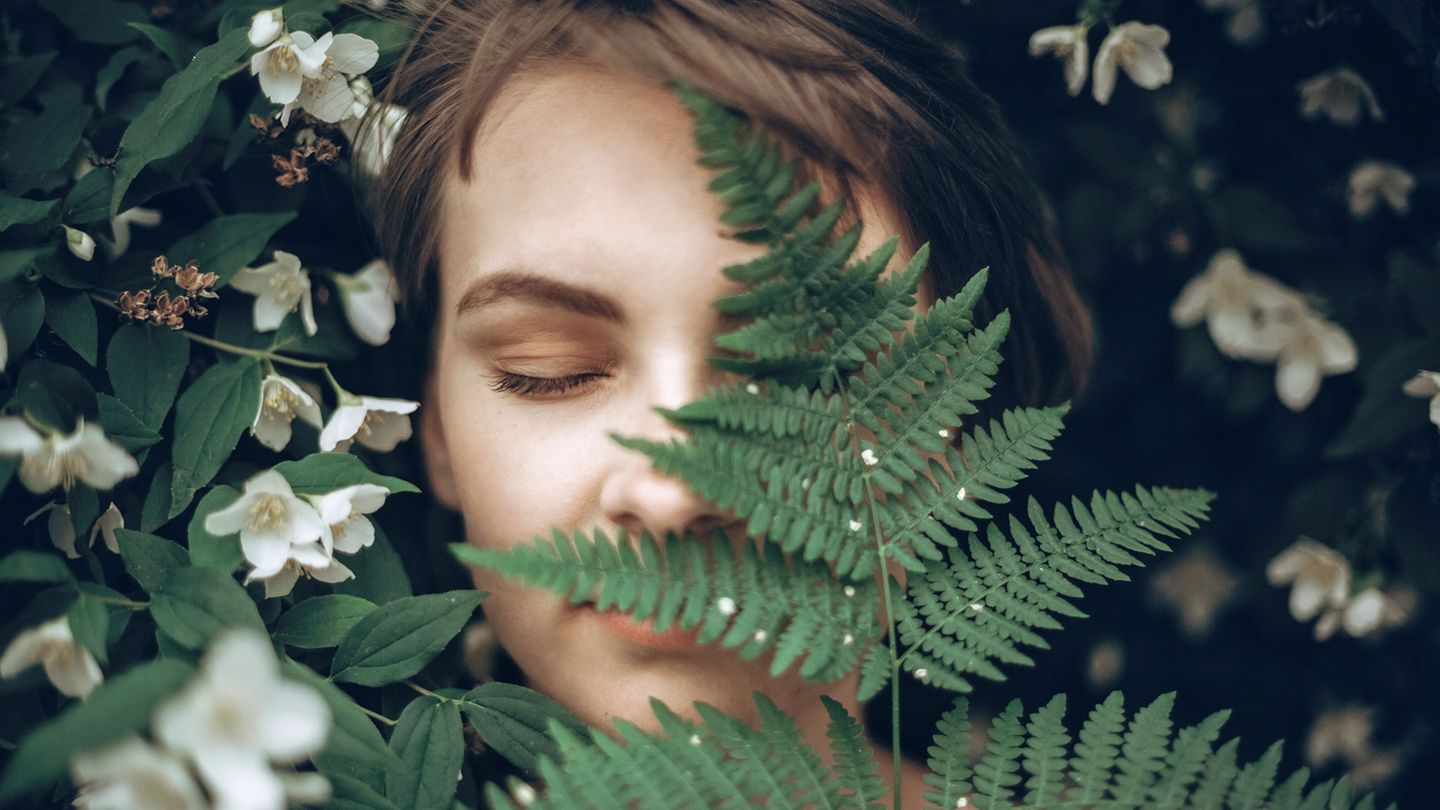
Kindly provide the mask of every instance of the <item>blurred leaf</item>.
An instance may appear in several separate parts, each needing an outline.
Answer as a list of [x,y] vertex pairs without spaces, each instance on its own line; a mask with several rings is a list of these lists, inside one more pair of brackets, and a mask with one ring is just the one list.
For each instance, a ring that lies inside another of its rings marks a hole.
[[332,797],[326,806],[332,810],[399,810],[373,787],[357,778],[341,773],[326,773],[332,784]]
[[126,571],[146,592],[153,592],[159,589],[170,572],[189,565],[185,549],[169,540],[139,531],[121,528],[116,530],[116,539]]
[[148,532],[158,529],[170,519],[171,491],[173,472],[171,463],[167,460],[156,469],[142,507],[141,530]]
[[82,593],[78,599],[71,605],[67,613],[72,633],[77,643],[92,654],[100,665],[104,666],[108,665],[107,642],[109,631],[109,613],[106,604],[93,596]]
[[6,175],[6,186],[13,194],[22,195],[40,186],[48,176],[60,170],[79,146],[82,133],[90,120],[92,108],[84,104],[56,104],[33,116],[28,116],[11,124],[0,139],[0,171]]
[[0,783],[0,802],[8,802],[52,783],[64,775],[74,754],[101,748],[133,734],[143,732],[149,727],[152,713],[158,704],[174,695],[193,674],[193,667],[174,660],[158,660],[140,664],[106,682],[84,701],[73,702],[57,717],[23,739],[11,757]]
[[410,702],[400,716],[390,741],[390,746],[404,766],[389,773],[386,784],[386,797],[398,806],[420,810],[449,810],[454,799],[464,748],[459,708],[455,703],[421,695]]
[[254,603],[246,592],[229,574],[209,568],[183,567],[166,575],[159,590],[152,592],[150,611],[160,629],[178,644],[193,650],[203,649],[217,635],[230,628],[249,628],[265,634],[266,629]]
[[35,225],[45,220],[56,206],[57,200],[33,200],[14,196],[0,190],[0,232],[16,225]]
[[9,57],[0,68],[0,101],[11,103],[18,101],[26,96],[58,55],[57,50],[23,57]]
[[462,711],[487,745],[493,748],[508,760],[523,769],[534,772],[541,757],[558,760],[558,747],[548,732],[548,723],[553,720],[569,728],[583,739],[587,731],[585,724],[559,703],[531,689],[508,683],[489,682],[470,690],[462,700]]
[[1225,232],[1239,247],[1263,251],[1296,252],[1317,249],[1322,243],[1317,237],[1305,231],[1286,203],[1258,186],[1238,184],[1218,192],[1213,198],[1213,213],[1223,226]]
[[58,291],[46,299],[46,321],[50,328],[88,364],[94,367],[98,359],[98,325],[95,310],[88,294],[80,291]]
[[238,30],[228,34],[219,41],[200,50],[188,66],[165,82],[159,95],[126,130],[120,142],[122,151],[116,166],[116,176],[110,204],[110,216],[119,212],[124,194],[143,168],[155,161],[176,154],[192,142],[209,116],[220,81],[228,71],[237,66],[249,47],[247,32]]
[[376,790],[383,790],[387,771],[401,767],[399,760],[387,746],[375,726],[352,698],[332,683],[302,664],[287,659],[282,662],[282,671],[288,676],[317,689],[331,710],[333,722],[322,752],[312,757],[320,771],[331,776],[341,774],[358,780]]
[[282,616],[275,631],[276,640],[288,645],[308,649],[320,649],[338,646],[353,626],[376,609],[376,604],[358,597],[336,594],[329,594],[312,597],[299,602]]
[[156,431],[144,424],[129,406],[115,397],[103,393],[98,395],[98,400],[100,419],[107,435],[129,452],[133,453],[159,443],[163,437]]
[[71,189],[65,198],[63,212],[63,220],[73,226],[109,220],[107,207],[113,186],[113,173],[107,170],[97,169],[86,173]]
[[66,491],[66,506],[70,510],[72,522],[77,540],[77,551],[83,539],[87,539],[88,531],[100,514],[98,495],[92,487],[78,483]]
[[138,34],[127,25],[133,22],[146,22],[150,18],[143,7],[135,4],[110,0],[39,0],[39,5],[52,14],[80,40],[100,44],[118,44],[134,40]]
[[78,417],[94,418],[99,416],[95,390],[73,367],[37,358],[30,361],[20,368],[13,402],[20,407],[33,422],[58,430],[71,431]]
[[1424,428],[1432,428],[1427,418],[1428,400],[1407,396],[1402,389],[1403,384],[1419,370],[1440,368],[1440,343],[1427,340],[1402,343],[1392,347],[1367,366],[1362,366],[1365,382],[1365,393],[1357,405],[1349,423],[1327,447],[1325,453],[1329,458],[1346,458],[1382,450]]
[[62,558],[52,553],[29,551],[14,551],[0,559],[0,582],[56,583],[73,582],[75,578]]
[[219,277],[214,288],[224,287],[235,273],[257,258],[277,231],[295,218],[296,212],[283,212],[274,214],[240,214],[214,218],[199,231],[176,242],[166,254],[173,264],[182,264],[192,260],[196,261],[203,272],[215,272]]
[[0,322],[3,326],[8,348],[7,370],[15,367],[9,363],[27,351],[43,324],[45,311],[44,298],[37,285],[20,279],[0,283]]
[[219,485],[206,492],[196,508],[187,530],[190,562],[194,566],[211,568],[230,573],[245,560],[237,535],[217,536],[204,529],[204,521],[211,514],[233,503],[240,493],[231,486]]
[[126,403],[145,424],[155,431],[159,431],[174,400],[188,364],[190,341],[173,330],[145,324],[126,324],[119,327],[107,347],[106,370],[112,387],[119,399]]
[[129,66],[151,57],[143,46],[131,45],[114,52],[97,74],[95,92],[96,103],[100,110],[106,111],[110,91],[123,75]]
[[288,461],[275,465],[275,469],[285,477],[297,495],[320,495],[345,487],[360,484],[373,484],[385,487],[391,494],[404,492],[419,493],[419,489],[404,480],[371,472],[358,457],[347,453],[313,453],[299,460]]
[[1405,253],[1396,250],[1388,259],[1387,266],[1389,274],[1387,292],[1408,309],[1417,325],[1433,336],[1440,337],[1440,270],[1421,264]]
[[156,26],[144,23],[129,23],[128,25],[142,34],[163,53],[177,70],[181,70],[193,55],[193,49],[181,43],[172,32]]
[[411,596],[414,591],[403,561],[389,540],[378,521],[372,518],[376,535],[373,544],[361,552],[346,559],[347,566],[354,572],[355,578],[333,585],[334,592],[361,597],[378,604],[383,604]]
[[207,369],[181,396],[177,404],[172,454],[173,476],[171,487],[171,502],[168,517],[174,517],[187,506],[196,491],[210,481],[233,452],[242,433],[251,426],[259,410],[261,374],[259,364],[253,360],[247,359],[219,362]]
[[472,589],[404,598],[381,606],[351,629],[336,652],[331,667],[331,679],[367,686],[377,686],[397,682],[415,675],[457,635],[481,601],[483,594]]

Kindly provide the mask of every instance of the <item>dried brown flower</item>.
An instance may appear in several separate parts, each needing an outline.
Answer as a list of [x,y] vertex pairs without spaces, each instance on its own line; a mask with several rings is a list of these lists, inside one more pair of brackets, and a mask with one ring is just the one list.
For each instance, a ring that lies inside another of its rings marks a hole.
[[[151,270],[158,283],[146,290],[120,292],[118,303],[121,313],[132,320],[145,320],[177,330],[184,327],[186,315],[197,319],[208,314],[208,309],[197,302],[203,298],[218,298],[218,294],[211,289],[218,278],[217,274],[201,272],[197,261],[191,260],[180,266],[172,265],[163,254],[152,260]],[[173,296],[169,290],[161,289],[158,284],[162,279],[171,279],[182,292]]]
[[272,165],[277,172],[276,183],[283,187],[289,188],[308,180],[308,170],[305,157],[298,148],[292,148],[288,159],[281,155],[272,155]]

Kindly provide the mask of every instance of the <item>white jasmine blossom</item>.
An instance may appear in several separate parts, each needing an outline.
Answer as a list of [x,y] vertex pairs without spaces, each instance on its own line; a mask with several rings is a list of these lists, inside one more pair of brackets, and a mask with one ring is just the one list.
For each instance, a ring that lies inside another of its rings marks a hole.
[[251,46],[257,48],[264,48],[274,42],[284,31],[283,13],[281,8],[275,8],[257,12],[252,18],[248,36]]
[[1348,67],[1339,67],[1318,74],[1300,83],[1298,87],[1301,97],[1300,113],[1307,119],[1315,119],[1324,116],[1335,124],[1350,127],[1356,126],[1367,112],[1375,122],[1383,121],[1384,116],[1374,92],[1364,78]]
[[321,541],[324,547],[343,553],[354,553],[372,544],[375,537],[374,525],[365,516],[379,510],[388,495],[388,490],[382,486],[371,484],[360,484],[346,487],[318,497],[314,501],[325,528]]
[[[252,56],[249,71],[257,78],[262,91],[270,101],[287,106],[296,101],[301,93],[303,80],[319,76],[333,38],[329,35],[318,42],[304,32],[279,35],[265,48]],[[254,20],[252,20],[252,33],[254,33]]]
[[1332,636],[1337,628],[1343,628],[1351,637],[1360,638],[1370,635],[1378,631],[1403,625],[1413,613],[1419,599],[1414,590],[1406,586],[1399,586],[1383,590],[1375,586],[1371,586],[1347,598],[1342,605],[1331,607],[1320,618],[1315,627],[1315,638],[1322,642]]
[[105,547],[114,554],[120,554],[118,542],[114,530],[124,528],[124,517],[113,501],[108,507],[97,519],[90,529],[88,545],[93,548],[97,534],[102,536]]
[[[299,107],[316,118],[327,123],[337,123],[352,113],[356,97],[349,84],[349,79],[371,69],[378,60],[378,47],[375,42],[356,34],[345,33],[339,34],[327,33],[316,41],[303,32],[295,32],[281,38],[282,44],[287,37],[294,43],[290,46],[306,53],[307,60],[299,63],[294,82],[299,88],[286,102],[267,92],[272,101],[284,104],[280,117],[282,125],[286,126],[293,111]],[[287,79],[284,86],[287,94],[292,81]],[[252,60],[252,74],[256,70]],[[318,63],[312,61],[318,56]]]
[[37,664],[42,665],[46,676],[59,692],[68,696],[84,698],[103,682],[103,674],[93,655],[75,640],[67,616],[60,616],[19,633],[0,656],[0,678],[9,679]]
[[317,429],[321,428],[321,415],[318,403],[294,381],[281,375],[272,373],[263,378],[261,390],[261,405],[249,432],[259,441],[274,451],[283,450],[292,437],[292,422],[297,416]]
[[327,452],[347,449],[351,440],[378,451],[388,452],[412,435],[412,427],[408,415],[418,408],[419,402],[400,399],[360,396],[346,394],[322,430],[319,442],[320,450]]
[[107,256],[113,261],[127,251],[131,241],[131,226],[148,227],[156,227],[162,223],[162,214],[159,210],[139,207],[135,207],[120,213],[110,223],[114,241],[106,241],[105,245]]
[[351,155],[365,174],[373,178],[378,177],[389,159],[395,141],[408,112],[400,105],[388,104],[377,107],[369,80],[360,75],[349,82],[353,97],[351,113],[340,121],[339,126],[351,147]]
[[1211,337],[1220,351],[1228,356],[1263,361],[1275,359],[1283,348],[1286,335],[1277,322],[1283,313],[1307,307],[1304,300],[1298,293],[1269,276],[1249,270],[1238,251],[1223,248],[1211,258],[1205,270],[1186,284],[1170,309],[1171,321],[1178,327],[1190,327],[1205,319]]
[[398,287],[389,263],[382,259],[375,259],[351,275],[337,274],[332,277],[338,288],[345,315],[355,334],[365,343],[375,346],[384,345],[388,340],[396,319],[395,303],[398,297]]
[[219,808],[245,808],[249,810],[283,810],[287,803],[287,783],[271,764],[298,764],[320,750],[329,731],[332,716],[323,698],[311,688],[282,678],[268,638],[252,631],[234,630],[220,637],[205,655],[196,678],[156,710],[153,727],[157,736],[166,746],[192,760]]
[[46,493],[60,485],[67,491],[78,481],[99,490],[110,490],[120,481],[136,474],[140,468],[134,459],[120,446],[106,437],[100,425],[79,420],[73,433],[42,435],[22,417],[0,417],[0,456],[21,456],[19,478],[25,487],[34,493]]
[[1327,710],[1317,717],[1307,737],[1305,748],[1305,759],[1310,766],[1318,769],[1339,758],[1349,769],[1347,775],[1357,790],[1367,790],[1389,778],[1401,767],[1401,760],[1396,748],[1381,749],[1371,740],[1374,731],[1373,708],[1351,705]]
[[1431,422],[1440,427],[1440,372],[1422,370],[1403,384],[1403,392],[1411,397],[1430,398],[1429,409],[1429,417]]
[[1088,25],[1082,24],[1049,27],[1034,31],[1029,40],[1029,52],[1032,57],[1038,57],[1048,53],[1064,60],[1064,73],[1067,90],[1071,96],[1077,96],[1083,88],[1089,69]]
[[1408,213],[1411,194],[1417,183],[1413,175],[1394,163],[1374,160],[1365,160],[1355,166],[1348,179],[1348,201],[1351,214],[1357,218],[1370,217],[1382,198],[1395,214],[1403,215]]
[[326,549],[322,542],[316,542],[291,546],[287,553],[287,558],[279,568],[273,571],[258,569],[253,570],[247,575],[246,584],[259,580],[264,585],[266,599],[281,597],[290,593],[302,574],[318,581],[333,584],[353,578],[355,573],[342,563],[335,559],[332,552]]
[[256,332],[277,331],[287,314],[299,307],[306,334],[314,335],[318,328],[314,319],[313,304],[310,293],[311,283],[308,272],[304,270],[298,257],[285,251],[275,250],[272,261],[257,268],[243,268],[230,280],[230,286],[243,292],[256,296],[253,319]]
[[1266,569],[1268,582],[1277,586],[1293,583],[1289,601],[1290,612],[1297,621],[1304,622],[1314,617],[1324,609],[1342,607],[1349,596],[1351,573],[1348,561],[1336,551],[1313,540],[1301,539],[1271,560]]
[[[326,529],[318,513],[311,504],[295,495],[285,477],[274,469],[263,471],[246,481],[241,495],[234,503],[207,516],[204,523],[205,530],[213,535],[224,536],[239,533],[243,555],[252,568],[248,580],[267,580],[267,596],[274,595],[271,590],[289,593],[286,580],[291,587],[301,571],[290,563],[325,572],[332,561],[319,542]],[[272,587],[269,578],[276,578]]]
[[1293,411],[1303,411],[1312,401],[1318,392],[1323,376],[1352,372],[1358,363],[1358,355],[1354,342],[1343,328],[1323,318],[1307,308],[1293,313],[1284,332],[1286,337],[1277,361],[1276,382],[1277,394],[1284,405]]
[[66,245],[71,254],[83,261],[91,261],[95,251],[95,243],[92,237],[83,231],[69,226],[63,226],[66,238]]
[[174,755],[133,736],[99,750],[78,754],[71,760],[70,771],[78,790],[73,806],[82,810],[133,810],[140,807],[149,810],[206,810],[209,806],[183,761]]
[[1113,27],[1103,41],[1095,59],[1092,92],[1096,101],[1107,105],[1115,88],[1118,70],[1122,68],[1135,84],[1145,89],[1156,89],[1171,82],[1174,68],[1163,50],[1170,40],[1170,33],[1163,27],[1132,21]]

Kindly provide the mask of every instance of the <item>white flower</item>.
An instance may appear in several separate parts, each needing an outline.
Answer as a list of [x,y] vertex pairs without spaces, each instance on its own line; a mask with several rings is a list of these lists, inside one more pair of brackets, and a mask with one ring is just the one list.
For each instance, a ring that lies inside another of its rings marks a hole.
[[1211,258],[1204,272],[1188,282],[1172,305],[1170,315],[1177,327],[1190,327],[1205,319],[1212,339],[1221,352],[1229,356],[1261,361],[1275,359],[1284,346],[1285,330],[1278,324],[1281,314],[1307,306],[1299,294],[1269,276],[1249,270],[1238,252],[1232,249],[1222,249]]
[[1078,24],[1066,26],[1052,26],[1035,31],[1029,39],[1029,52],[1033,58],[1049,53],[1064,60],[1064,73],[1067,89],[1071,96],[1077,96],[1083,87],[1089,68],[1088,25]]
[[[48,512],[47,529],[52,544],[70,559],[78,559],[80,555],[76,548],[76,538],[72,515],[67,505],[59,502],[49,502],[25,518],[22,525],[27,525],[38,516]],[[113,501],[104,513],[100,515],[92,525],[88,537],[87,547],[93,547],[97,534],[103,534],[105,545],[112,553],[119,553],[118,543],[114,533],[115,529],[124,527],[123,517]]]
[[253,16],[248,36],[251,46],[257,48],[264,48],[274,42],[284,31],[283,13],[280,7],[261,11]]
[[220,637],[206,654],[196,678],[157,710],[153,723],[156,735],[167,747],[191,759],[221,810],[282,810],[286,805],[286,782],[271,766],[301,762],[320,750],[330,729],[331,714],[323,698],[309,687],[281,678],[273,649],[265,635],[239,629]]
[[402,106],[391,104],[382,105],[384,109],[370,110],[375,104],[370,83],[364,76],[354,78],[350,83],[353,96],[351,113],[339,122],[339,126],[350,144],[353,158],[364,173],[373,178],[379,176],[393,149],[394,143],[407,114]]
[[315,400],[292,380],[281,375],[272,373],[263,378],[261,392],[261,405],[249,432],[260,442],[273,450],[280,451],[289,443],[292,433],[291,421],[297,416],[319,429],[321,425],[321,415],[319,407]]
[[1232,42],[1242,45],[1249,45],[1258,41],[1265,34],[1265,16],[1259,0],[1202,0],[1202,6],[1213,11],[1225,10],[1229,12],[1226,28],[1227,35]]
[[207,810],[208,805],[182,760],[135,737],[129,737],[100,750],[78,754],[72,759],[70,767],[72,777],[78,788],[73,806],[82,810],[133,810],[140,807],[149,810]]
[[1403,625],[1414,612],[1418,599],[1416,592],[1407,586],[1398,586],[1384,590],[1371,586],[1348,598],[1343,605],[1331,608],[1322,615],[1315,628],[1316,639],[1322,641],[1328,639],[1337,628],[1342,628],[1352,637],[1360,638],[1381,630]]
[[1222,560],[1204,546],[1192,546],[1188,552],[1150,578],[1150,591],[1152,598],[1170,606],[1179,614],[1181,626],[1191,637],[1200,638],[1210,632],[1217,614],[1236,596],[1239,581]]
[[1369,217],[1373,212],[1382,198],[1394,212],[1401,215],[1408,213],[1411,193],[1416,185],[1414,176],[1394,163],[1372,160],[1366,160],[1356,165],[1349,176],[1348,185],[1348,200],[1351,213],[1358,218]]
[[113,501],[108,507],[97,519],[91,528],[89,536],[88,545],[93,547],[97,533],[102,535],[106,548],[113,553],[119,554],[119,546],[114,530],[124,528],[124,522],[123,515]]
[[21,632],[13,639],[0,658],[0,678],[12,678],[36,664],[41,664],[47,677],[59,692],[68,696],[84,698],[103,682],[103,675],[93,655],[75,640],[67,617],[61,616]]
[[378,510],[383,504],[389,492],[385,487],[372,484],[361,484],[349,486],[326,494],[314,500],[318,512],[326,527],[321,544],[336,551],[346,553],[354,553],[372,544],[375,537],[374,525],[364,516]]
[[32,492],[43,493],[62,485],[68,491],[77,480],[99,490],[110,490],[120,481],[136,474],[140,467],[123,448],[106,437],[102,427],[79,419],[73,433],[42,436],[22,417],[0,417],[0,456],[21,456],[19,477],[23,485]]
[[1271,560],[1266,569],[1267,580],[1273,585],[1293,584],[1289,602],[1290,612],[1297,621],[1307,621],[1315,616],[1323,609],[1343,606],[1349,595],[1351,571],[1348,561],[1336,551],[1312,540],[1301,539]]
[[293,111],[298,108],[327,123],[337,123],[351,112],[355,97],[347,80],[368,70],[378,61],[378,46],[374,42],[356,34],[325,34],[318,40],[303,32],[295,32],[282,37],[268,48],[252,57],[251,72],[260,76],[262,89],[270,100],[284,105],[280,115],[281,124],[286,126]]
[[257,268],[242,268],[232,279],[229,285],[243,292],[256,296],[253,319],[255,331],[262,332],[277,330],[287,314],[299,307],[306,334],[314,335],[318,328],[314,319],[313,304],[310,293],[311,283],[308,272],[303,269],[299,257],[277,249],[273,254],[273,261]]
[[162,223],[162,213],[156,209],[136,207],[122,212],[111,221],[113,241],[105,241],[106,253],[112,261],[125,253],[131,241],[130,226],[155,227]]
[[332,561],[319,542],[326,528],[314,507],[295,494],[282,474],[272,469],[261,472],[246,481],[241,496],[232,504],[207,516],[203,527],[212,535],[223,536],[239,533],[243,555],[252,568],[246,581],[267,580],[267,597],[287,593],[300,572],[298,565],[325,572]]
[[395,301],[398,296],[398,288],[389,263],[382,259],[375,259],[353,274],[335,274],[333,278],[337,285],[346,317],[357,336],[366,343],[375,346],[384,345],[388,340],[396,319]]
[[412,435],[410,419],[406,415],[415,411],[420,403],[408,400],[350,395],[346,394],[320,433],[319,446],[322,451],[329,452],[339,448],[343,451],[352,439],[374,450],[388,452]]
[[1324,115],[1334,124],[1352,127],[1358,124],[1366,111],[1375,122],[1383,121],[1384,117],[1376,96],[1366,81],[1357,72],[1345,67],[1339,67],[1316,75],[1302,82],[1298,87],[1301,97],[1300,113],[1307,119],[1314,119]]
[[291,546],[286,559],[279,569],[271,573],[264,573],[257,569],[247,575],[246,584],[258,580],[264,584],[266,599],[285,596],[290,593],[302,574],[322,582],[333,584],[354,578],[353,571],[334,558],[332,551],[327,550],[321,541]]
[[1095,59],[1092,92],[1096,102],[1107,105],[1115,88],[1118,68],[1122,68],[1135,84],[1146,89],[1156,89],[1171,82],[1173,67],[1164,50],[1170,39],[1170,33],[1163,27],[1132,21],[1115,26],[1104,39]]
[[1318,392],[1322,376],[1351,372],[1357,366],[1358,356],[1354,342],[1343,328],[1306,308],[1292,313],[1285,331],[1286,338],[1278,358],[1276,377],[1277,394],[1284,405],[1293,411],[1303,411],[1311,403]]
[[83,261],[89,262],[93,257],[95,249],[95,242],[89,234],[69,226],[63,226],[66,238],[66,246],[72,254]]
[[1421,370],[1413,377],[1403,384],[1403,390],[1407,395],[1415,397],[1430,397],[1430,421],[1440,427],[1440,372]]
[[1360,706],[1346,706],[1325,711],[1315,721],[1306,740],[1305,758],[1311,767],[1322,768],[1334,759],[1341,759],[1349,766],[1348,777],[1357,790],[1366,790],[1389,778],[1400,768],[1401,760],[1396,748],[1380,749],[1371,741],[1374,728],[1373,709]]

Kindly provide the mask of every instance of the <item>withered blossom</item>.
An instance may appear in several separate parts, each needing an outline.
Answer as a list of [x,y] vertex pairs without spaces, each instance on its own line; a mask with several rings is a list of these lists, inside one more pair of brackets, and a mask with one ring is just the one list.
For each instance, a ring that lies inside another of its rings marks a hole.
[[183,329],[186,315],[196,318],[205,317],[209,309],[198,302],[202,299],[219,297],[212,288],[218,279],[217,273],[201,272],[198,263],[192,260],[182,265],[172,265],[163,254],[152,260],[151,273],[158,280],[170,279],[182,292],[174,295],[156,286],[140,291],[122,291],[117,302],[122,315],[133,320],[147,320],[157,325],[164,325],[176,330]]

